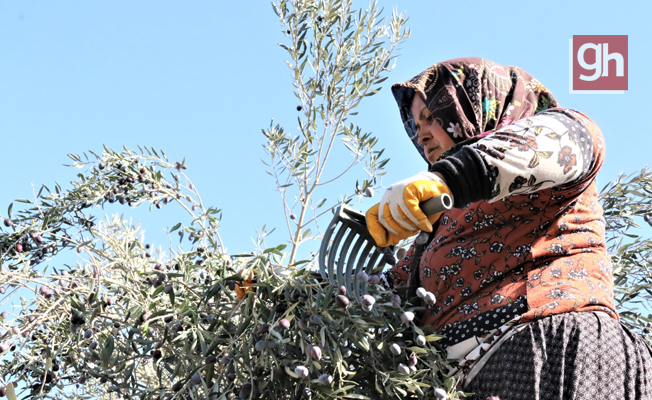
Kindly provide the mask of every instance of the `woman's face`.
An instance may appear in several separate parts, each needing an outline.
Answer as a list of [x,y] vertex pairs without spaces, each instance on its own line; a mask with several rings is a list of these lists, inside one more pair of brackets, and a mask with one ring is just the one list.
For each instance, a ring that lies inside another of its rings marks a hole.
[[415,95],[411,109],[417,129],[419,143],[424,144],[424,152],[430,164],[432,164],[447,150],[452,147],[455,143],[437,122],[419,96]]

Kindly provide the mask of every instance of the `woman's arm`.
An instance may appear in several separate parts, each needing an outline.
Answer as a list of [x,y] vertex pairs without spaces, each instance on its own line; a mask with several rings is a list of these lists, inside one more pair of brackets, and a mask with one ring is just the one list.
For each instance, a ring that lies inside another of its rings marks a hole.
[[465,146],[459,151],[433,164],[430,170],[443,176],[455,199],[454,207],[463,207],[478,200],[496,201],[513,194],[526,194],[551,187],[570,188],[577,187],[580,191],[593,180],[603,161],[605,148],[602,133],[595,123],[579,112],[568,109],[551,109],[513,123],[489,134],[471,145]]

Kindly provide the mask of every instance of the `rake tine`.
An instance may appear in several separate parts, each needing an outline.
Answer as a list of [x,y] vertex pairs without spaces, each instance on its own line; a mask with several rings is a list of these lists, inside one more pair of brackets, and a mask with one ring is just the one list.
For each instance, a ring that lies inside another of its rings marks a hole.
[[340,278],[342,274],[347,258],[351,259],[352,255],[348,254],[348,250],[355,237],[360,235],[353,229],[350,229],[346,239],[342,246],[339,250],[339,254],[337,264],[337,271],[335,277],[338,287],[340,284]]
[[[368,243],[363,252],[364,257],[360,257],[357,266],[356,271],[359,272],[364,268],[366,270],[365,272],[369,270],[369,265],[373,265],[373,264],[378,256],[378,254],[375,250],[375,245],[371,243]],[[368,283],[361,283],[356,280],[355,283],[355,291],[358,302],[360,301],[361,294],[367,293]],[[379,316],[378,315],[377,305],[373,305],[372,311],[375,316]],[[366,255],[370,254],[371,251],[371,259],[365,263]]]
[[[365,266],[365,272],[369,274],[373,271],[373,267],[375,264],[377,259],[380,255],[374,248],[373,253],[373,254],[368,261]],[[366,293],[368,289],[368,283],[364,282],[366,283],[361,283],[360,288],[360,289],[362,293]],[[382,257],[381,259],[381,263],[383,263]]]
[[[361,271],[362,271],[365,264],[366,255],[368,255],[374,246],[373,244],[368,242],[364,249],[361,257],[358,257],[358,261],[356,266],[355,275]],[[356,279],[354,282],[354,291],[356,299],[359,303],[360,299],[361,295],[360,286],[360,282]]]
[[354,289],[350,281],[354,278],[354,275],[353,267],[360,249],[365,242],[367,242],[364,237],[360,236],[356,242],[350,255],[348,259],[346,271],[344,276],[346,283],[345,285],[349,293],[353,293]]
[[[324,280],[328,278],[331,284],[334,285],[334,280],[332,276],[332,268],[329,274],[326,270],[326,256],[329,251],[329,245],[330,239],[339,221],[339,218],[334,218],[329,224],[326,230],[320,246],[319,257],[319,262],[320,272]],[[339,216],[342,206],[340,206],[336,209],[335,214]],[[329,258],[329,265],[330,263],[330,256]],[[331,244],[331,249],[333,247]]]
[[[386,263],[384,255],[387,254],[385,251],[383,253],[379,253],[375,251],[376,255],[367,263],[366,271],[368,275],[372,275],[375,271],[382,272],[383,268]],[[390,251],[393,251],[393,246],[386,248]],[[376,263],[376,258],[381,257],[377,265]]]
[[340,243],[344,235],[349,228],[345,225],[342,225],[338,230],[332,242],[328,252],[327,267],[328,271],[328,275],[331,285],[335,286],[336,284],[334,277],[335,263],[337,259],[338,265],[339,263],[338,259],[346,255],[341,252],[338,253]]

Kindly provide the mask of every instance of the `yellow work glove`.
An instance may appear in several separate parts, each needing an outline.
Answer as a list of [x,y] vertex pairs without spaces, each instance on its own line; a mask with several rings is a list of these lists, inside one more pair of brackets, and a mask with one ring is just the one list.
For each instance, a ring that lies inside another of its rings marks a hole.
[[402,240],[415,235],[421,231],[432,232],[432,224],[438,220],[442,212],[427,217],[419,207],[420,203],[445,193],[452,196],[450,190],[443,180],[434,173],[422,172],[412,177],[406,179],[388,187],[382,198],[380,203],[373,206],[366,212],[366,219],[369,232],[380,247],[385,247],[398,244]]

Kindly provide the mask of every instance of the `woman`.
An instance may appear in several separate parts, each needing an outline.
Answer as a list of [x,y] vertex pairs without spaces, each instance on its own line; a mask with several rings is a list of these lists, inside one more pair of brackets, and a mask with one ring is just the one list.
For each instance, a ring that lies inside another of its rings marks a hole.
[[[518,67],[500,65],[481,58],[460,58],[437,63],[411,80],[392,86],[408,136],[429,165],[428,171],[390,186],[379,203],[367,211],[368,228],[379,246],[390,246],[421,231],[429,232],[428,240],[418,240],[388,274],[394,285],[409,285],[411,294],[420,286],[435,294],[437,302],[422,314],[420,324],[429,325],[446,337],[443,343],[464,390],[475,393],[474,400],[497,396],[501,399],[652,399],[652,352],[644,340],[620,324],[614,302],[612,267],[605,240],[605,224],[594,180],[606,154],[602,134],[593,121],[579,111],[560,107],[552,94],[538,81]],[[453,210],[427,218],[418,208],[418,203],[445,192],[453,196]]]

